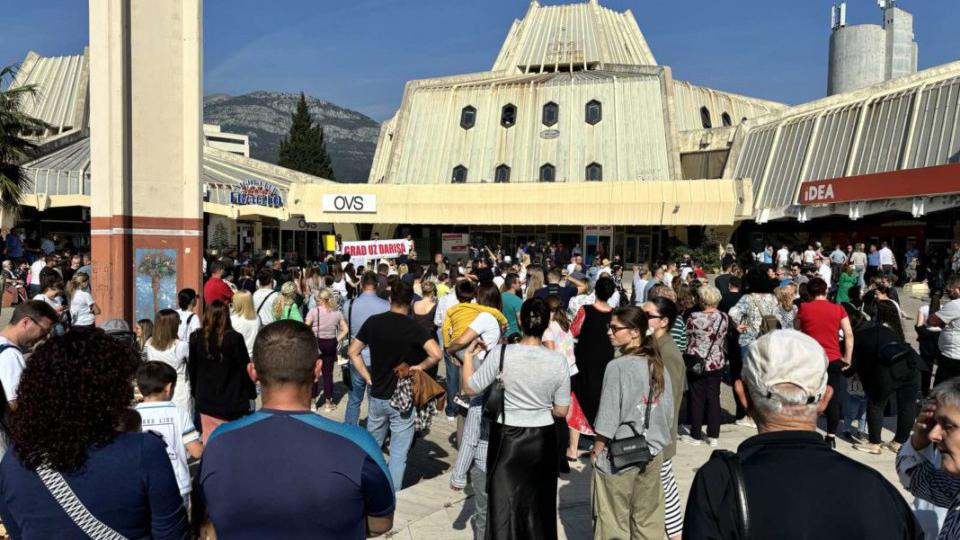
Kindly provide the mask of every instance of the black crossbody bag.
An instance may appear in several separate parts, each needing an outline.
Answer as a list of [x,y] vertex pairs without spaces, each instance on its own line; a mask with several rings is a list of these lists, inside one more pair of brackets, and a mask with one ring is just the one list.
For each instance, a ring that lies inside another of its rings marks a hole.
[[653,386],[651,383],[645,410],[643,429],[642,433],[638,433],[633,422],[624,422],[619,425],[628,425],[635,435],[625,438],[612,440],[609,444],[608,452],[612,463],[617,469],[636,466],[640,467],[641,471],[645,470],[646,466],[654,457],[651,452],[645,436],[649,427],[650,411],[653,405]]
[[492,422],[496,422],[500,417],[505,424],[505,390],[502,377],[506,345],[505,343],[501,345],[498,373],[495,380],[486,391],[486,400],[482,412],[482,417]]

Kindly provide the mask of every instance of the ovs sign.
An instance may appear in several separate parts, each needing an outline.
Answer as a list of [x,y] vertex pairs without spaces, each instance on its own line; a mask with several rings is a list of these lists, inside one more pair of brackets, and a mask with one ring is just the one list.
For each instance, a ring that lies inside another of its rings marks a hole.
[[372,194],[324,194],[322,201],[322,211],[333,213],[376,213],[377,209],[377,196]]

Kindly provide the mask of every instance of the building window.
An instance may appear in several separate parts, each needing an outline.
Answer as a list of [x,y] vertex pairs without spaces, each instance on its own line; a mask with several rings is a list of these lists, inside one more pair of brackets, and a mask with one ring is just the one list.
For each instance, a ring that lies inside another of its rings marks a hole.
[[548,102],[543,106],[542,117],[542,124],[549,127],[558,124],[559,110],[559,106],[553,102]]
[[586,181],[602,181],[602,165],[595,162],[589,164],[586,168]]
[[467,106],[462,109],[461,114],[460,121],[460,125],[464,130],[472,128],[475,124],[476,119],[476,115],[477,109],[471,106]]
[[602,104],[596,100],[592,100],[586,104],[585,111],[585,121],[591,125],[595,125],[602,120]]
[[501,115],[501,119],[500,124],[505,128],[509,128],[515,125],[517,120],[517,107],[512,104],[507,104],[502,107]]
[[539,174],[539,182],[555,182],[555,167],[551,164],[547,163],[540,167]]
[[700,112],[702,127],[705,129],[712,129],[712,124],[710,112],[708,108],[704,106],[700,108]]
[[498,165],[495,170],[495,175],[494,179],[495,183],[507,183],[510,181],[511,169],[510,167],[504,164]]
[[745,115],[743,118],[742,116],[741,123],[743,123],[747,122],[748,119]]
[[468,169],[461,165],[459,165],[453,168],[452,177],[452,183],[465,183],[467,180]]
[[728,127],[732,126],[732,120],[730,115],[726,112],[724,112],[721,116],[722,124],[724,127]]

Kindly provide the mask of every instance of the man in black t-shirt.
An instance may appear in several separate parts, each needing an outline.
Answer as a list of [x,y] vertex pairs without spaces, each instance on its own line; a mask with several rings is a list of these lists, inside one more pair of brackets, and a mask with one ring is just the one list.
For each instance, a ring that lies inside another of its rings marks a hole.
[[[743,515],[749,516],[749,538],[795,540],[814,538],[827,540],[856,538],[918,540],[923,538],[923,532],[902,496],[880,473],[833,450],[817,431],[817,418],[832,397],[832,389],[827,386],[827,356],[815,340],[795,330],[778,330],[762,337],[751,344],[744,362],[742,379],[735,382],[735,397],[746,407],[758,426],[759,434],[743,442],[730,462],[715,454],[696,474],[687,501],[683,534],[684,539],[730,539],[746,537]],[[740,475],[731,474],[739,468]]]
[[[441,351],[435,337],[409,317],[413,296],[413,288],[401,280],[395,280],[390,291],[390,311],[369,317],[362,326],[350,346],[349,355],[353,366],[371,388],[367,424],[367,429],[381,447],[389,430],[391,438],[389,467],[395,490],[401,490],[408,451],[412,443],[414,434],[414,411],[412,405],[412,395],[405,395],[407,391],[393,370],[402,364],[407,364],[411,370],[425,370],[437,365],[441,357]],[[410,398],[408,407],[403,411],[390,404],[395,395]],[[370,350],[370,366],[368,371],[360,354],[367,346]]]
[[555,268],[549,271],[547,275],[547,285],[534,292],[535,297],[546,300],[549,296],[554,295],[560,299],[562,308],[566,310],[570,300],[577,295],[577,288],[571,285],[561,286],[560,283],[562,276],[559,270]]

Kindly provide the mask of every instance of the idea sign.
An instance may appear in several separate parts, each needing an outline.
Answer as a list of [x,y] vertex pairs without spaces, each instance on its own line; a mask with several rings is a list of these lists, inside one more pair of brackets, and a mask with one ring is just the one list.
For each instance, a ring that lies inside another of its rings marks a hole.
[[377,209],[377,196],[373,194],[324,194],[322,201],[322,211],[333,213],[376,213]]

